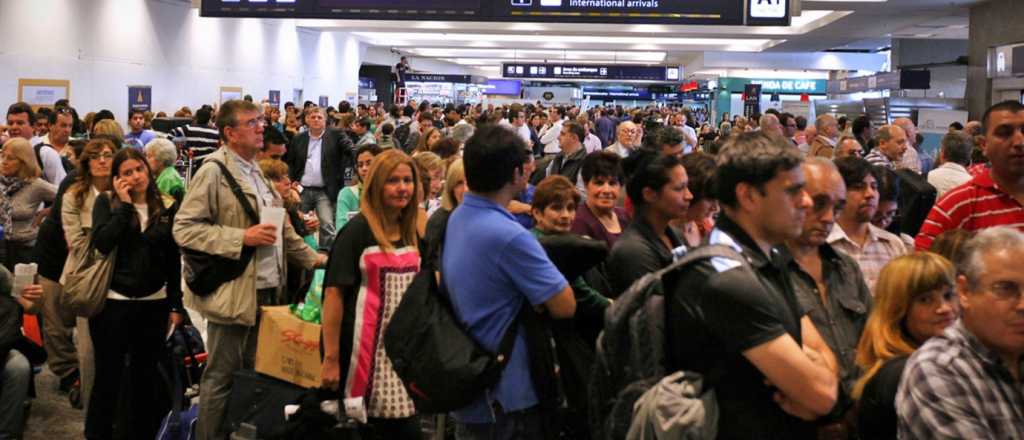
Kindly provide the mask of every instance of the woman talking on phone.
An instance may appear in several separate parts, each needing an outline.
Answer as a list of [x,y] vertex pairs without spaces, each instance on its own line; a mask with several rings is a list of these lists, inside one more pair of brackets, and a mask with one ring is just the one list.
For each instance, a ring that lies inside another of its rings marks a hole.
[[[164,340],[171,326],[182,323],[181,274],[180,253],[170,231],[177,205],[170,196],[162,196],[158,190],[145,157],[135,149],[127,148],[115,153],[111,169],[111,191],[97,195],[93,207],[93,226],[91,243],[100,253],[115,258],[112,277],[105,305],[100,313],[88,320],[95,351],[95,381],[86,416],[86,438],[91,439],[112,439],[114,420],[131,421],[125,428],[128,438],[155,438],[162,417],[167,411],[167,405],[160,405],[157,364],[164,354]],[[122,390],[132,394],[131,401],[136,403],[122,407],[131,414],[116,414]],[[128,376],[128,386],[121,388],[122,375]],[[125,369],[125,360],[130,356],[130,367]]]

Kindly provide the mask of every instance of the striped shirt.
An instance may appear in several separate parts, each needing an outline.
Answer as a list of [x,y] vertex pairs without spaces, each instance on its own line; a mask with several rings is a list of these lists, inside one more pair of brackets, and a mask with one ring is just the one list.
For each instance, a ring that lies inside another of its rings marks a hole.
[[896,168],[893,162],[881,152],[879,148],[876,147],[866,156],[863,158],[873,165],[878,166],[882,166],[893,170]]
[[873,295],[875,285],[882,269],[888,262],[895,258],[906,254],[907,250],[902,240],[897,236],[869,223],[867,238],[863,247],[851,239],[837,223],[833,228],[827,240],[832,247],[852,257],[860,267],[865,282]]
[[1024,439],[1024,389],[1021,382],[1013,378],[1008,367],[993,350],[980,342],[961,321],[946,329],[943,334],[930,339],[911,356],[904,370],[895,403],[898,415],[899,439]]
[[943,232],[953,229],[978,230],[999,226],[1009,226],[1024,231],[1024,206],[997,186],[991,176],[989,169],[965,184],[951,190],[939,199],[928,215],[915,241],[915,247],[920,250],[928,249],[936,237]]
[[192,152],[193,158],[196,161],[217,150],[220,144],[218,130],[214,127],[208,127],[194,126],[190,124],[173,129],[173,137],[185,137],[185,152]]

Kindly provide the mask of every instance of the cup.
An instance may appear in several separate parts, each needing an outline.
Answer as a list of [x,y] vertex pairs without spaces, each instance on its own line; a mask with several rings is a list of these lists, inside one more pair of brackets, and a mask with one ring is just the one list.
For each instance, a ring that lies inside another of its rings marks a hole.
[[24,288],[35,283],[35,277],[37,273],[37,263],[31,263],[26,264],[22,263],[19,263],[15,265],[13,286],[11,294],[16,297],[20,296]]
[[286,217],[286,212],[283,207],[266,206],[261,209],[261,224],[267,224],[274,225],[277,229],[277,235],[275,245],[280,245],[282,241],[283,223]]

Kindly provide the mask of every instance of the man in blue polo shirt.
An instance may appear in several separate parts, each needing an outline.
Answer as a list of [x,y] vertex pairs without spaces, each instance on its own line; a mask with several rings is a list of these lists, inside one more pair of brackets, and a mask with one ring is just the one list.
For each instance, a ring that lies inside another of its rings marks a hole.
[[[449,220],[442,255],[442,273],[456,313],[472,334],[486,349],[496,351],[500,340],[523,306],[535,306],[557,319],[571,318],[575,311],[575,301],[572,290],[531,233],[522,227],[505,207],[525,188],[528,178],[523,168],[529,150],[516,133],[498,125],[480,127],[466,143],[463,157],[468,192]],[[483,394],[470,405],[453,413],[458,424],[457,437],[462,440],[520,438],[542,438],[542,431],[537,394],[530,379],[528,349],[520,327],[510,359],[497,385]]]

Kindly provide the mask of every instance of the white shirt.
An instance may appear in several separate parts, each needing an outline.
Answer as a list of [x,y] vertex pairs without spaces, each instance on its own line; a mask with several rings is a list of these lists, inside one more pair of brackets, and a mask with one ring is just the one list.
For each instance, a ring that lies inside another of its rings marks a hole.
[[691,144],[690,141],[691,137],[696,141],[700,141],[697,137],[696,131],[691,127],[685,124],[681,126],[676,126],[676,129],[680,130],[684,135],[684,154],[689,154],[696,147],[696,143]]
[[935,187],[937,191],[937,197],[940,198],[946,192],[971,180],[972,178],[967,169],[959,164],[951,162],[947,162],[928,173],[927,179],[928,183]]
[[558,139],[562,128],[563,121],[559,120],[540,133],[541,138],[540,141],[544,145],[543,154],[556,154],[560,152],[559,141]]
[[300,182],[303,187],[309,187],[320,188],[324,187],[324,183],[321,166],[321,154],[323,133],[318,137],[314,137],[310,133],[304,172]]
[[600,140],[597,136],[592,133],[588,132],[586,137],[584,141],[584,147],[588,154],[602,149],[602,145]]
[[530,128],[524,123],[521,127],[516,128],[517,134],[523,139],[526,144],[532,148],[533,143],[532,142],[532,134]]
[[909,169],[919,174],[922,172],[922,164],[917,150],[912,146],[908,145],[906,150],[899,162],[896,164],[896,169]]
[[66,176],[66,172],[64,169],[59,153],[54,149],[48,145],[41,147],[39,155],[43,165],[42,170],[44,179],[50,183],[59,186]]

